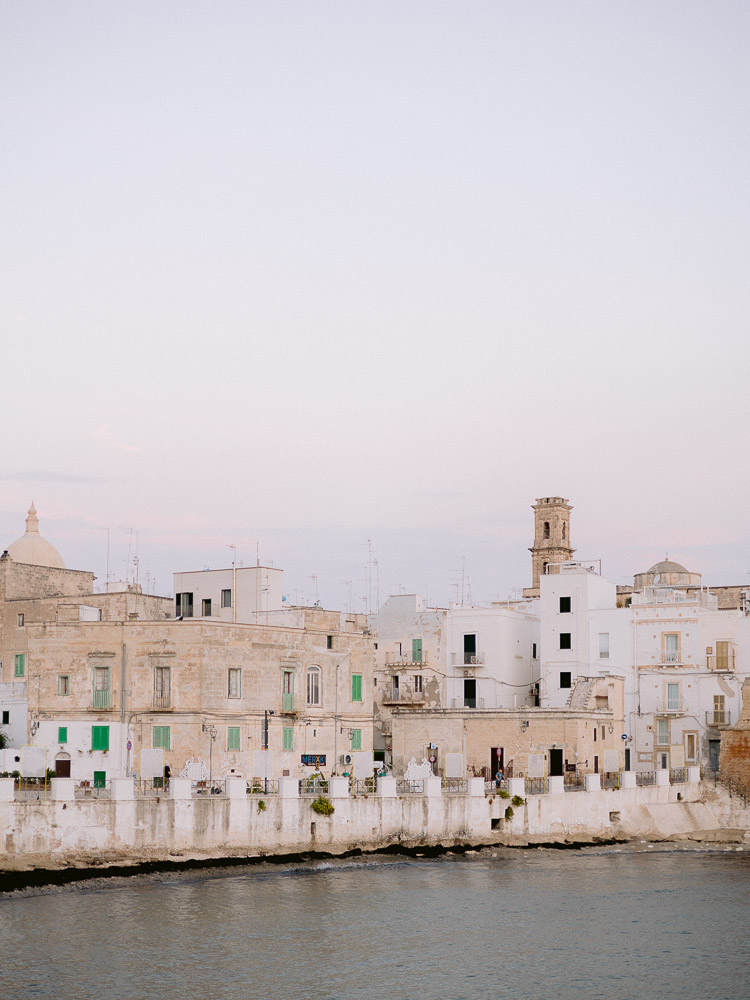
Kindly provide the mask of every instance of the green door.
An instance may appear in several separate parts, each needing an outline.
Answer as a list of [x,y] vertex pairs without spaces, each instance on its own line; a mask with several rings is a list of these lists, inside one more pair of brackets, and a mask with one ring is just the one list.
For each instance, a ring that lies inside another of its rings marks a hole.
[[106,771],[94,771],[94,788],[105,788],[106,784]]

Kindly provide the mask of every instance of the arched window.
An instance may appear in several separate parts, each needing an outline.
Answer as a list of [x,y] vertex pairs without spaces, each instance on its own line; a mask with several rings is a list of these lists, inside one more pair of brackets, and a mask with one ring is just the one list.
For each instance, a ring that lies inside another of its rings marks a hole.
[[563,523],[562,528],[562,539],[565,540],[566,538],[566,525],[567,524]]
[[545,520],[543,528],[543,539],[550,539],[550,523]]
[[320,705],[321,701],[320,667],[316,666],[312,666],[307,669],[307,705]]
[[542,571],[545,576],[547,573],[548,568],[549,564],[548,562],[544,562]]

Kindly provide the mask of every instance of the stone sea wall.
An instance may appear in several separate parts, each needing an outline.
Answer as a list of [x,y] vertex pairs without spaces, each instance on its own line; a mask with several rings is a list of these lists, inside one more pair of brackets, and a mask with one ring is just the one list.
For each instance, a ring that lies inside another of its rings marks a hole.
[[403,847],[535,843],[583,843],[595,840],[710,838],[731,827],[747,828],[747,811],[740,802],[730,805],[712,788],[700,783],[698,769],[692,769],[689,782],[601,790],[593,780],[587,790],[567,794],[554,786],[548,794],[526,795],[523,806],[485,790],[483,779],[469,779],[464,792],[446,794],[438,779],[428,779],[421,793],[397,795],[395,779],[381,779],[377,792],[351,795],[346,779],[332,779],[327,797],[334,809],[329,816],[312,810],[313,797],[299,795],[297,780],[283,779],[273,795],[248,794],[244,780],[230,780],[221,795],[196,794],[189,781],[174,778],[167,795],[140,796],[129,779],[113,782],[105,797],[78,798],[71,779],[56,779],[45,797],[14,800],[11,779],[0,779],[0,853],[0,869],[24,862],[55,865],[81,863],[94,858],[106,863],[190,857],[216,857],[284,855],[314,851],[339,854],[355,849],[376,850],[397,844]]

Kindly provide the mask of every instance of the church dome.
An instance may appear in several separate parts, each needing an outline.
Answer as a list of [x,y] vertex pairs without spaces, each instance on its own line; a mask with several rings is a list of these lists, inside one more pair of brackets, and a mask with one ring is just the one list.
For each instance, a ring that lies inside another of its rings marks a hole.
[[688,574],[689,572],[685,567],[671,560],[666,559],[654,565],[648,570],[648,574]]
[[40,535],[36,511],[32,501],[26,520],[26,532],[8,547],[8,554],[16,562],[40,566],[66,569],[65,564],[57,549]]

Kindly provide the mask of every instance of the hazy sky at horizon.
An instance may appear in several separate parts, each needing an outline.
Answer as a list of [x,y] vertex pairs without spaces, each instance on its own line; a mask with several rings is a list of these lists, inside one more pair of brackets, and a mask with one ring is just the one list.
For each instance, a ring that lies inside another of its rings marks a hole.
[[622,583],[668,553],[715,584],[750,582],[748,374],[750,295],[750,7],[741,2],[521,3],[483,2],[82,3],[6,4],[0,12],[0,326],[3,362],[0,533],[5,545],[20,535],[29,501],[36,501],[43,531],[71,567],[93,569],[103,583],[109,527],[112,577],[132,576],[137,537],[140,575],[170,593],[172,571],[230,564],[232,542],[240,559],[283,566],[289,598],[362,609],[369,538],[377,561],[380,598],[404,588],[445,604],[460,592],[488,601],[530,584],[533,498],[561,494],[573,503],[572,539],[580,558],[602,558],[604,573]]

